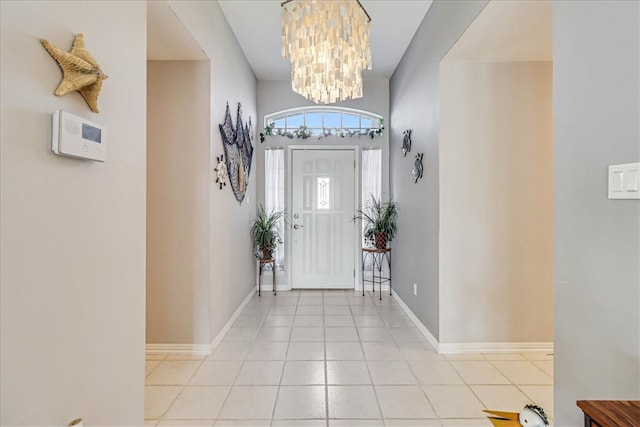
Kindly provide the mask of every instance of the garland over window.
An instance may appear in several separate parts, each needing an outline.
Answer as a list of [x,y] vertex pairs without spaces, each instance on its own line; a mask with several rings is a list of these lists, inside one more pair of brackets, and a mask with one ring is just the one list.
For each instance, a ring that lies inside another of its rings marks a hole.
[[356,136],[368,136],[373,138],[384,133],[384,121],[382,116],[365,111],[336,107],[303,107],[278,112],[265,116],[264,131],[260,133],[261,142],[264,142],[266,136],[283,136],[291,138],[307,139],[315,135],[318,139],[329,136],[351,137]]

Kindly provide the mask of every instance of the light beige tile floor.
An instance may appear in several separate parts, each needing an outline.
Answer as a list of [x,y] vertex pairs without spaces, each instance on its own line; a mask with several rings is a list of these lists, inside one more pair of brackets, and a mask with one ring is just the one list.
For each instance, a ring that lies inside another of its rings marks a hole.
[[145,426],[274,427],[424,426],[435,427],[492,426],[481,409],[519,411],[526,403],[535,403],[543,407],[550,416],[553,412],[553,356],[542,352],[517,353],[440,355],[434,352],[424,337],[393,298],[385,294],[382,300],[370,293],[363,296],[355,291],[290,291],[253,297],[222,341],[209,356],[170,354],[149,354],[146,361]]

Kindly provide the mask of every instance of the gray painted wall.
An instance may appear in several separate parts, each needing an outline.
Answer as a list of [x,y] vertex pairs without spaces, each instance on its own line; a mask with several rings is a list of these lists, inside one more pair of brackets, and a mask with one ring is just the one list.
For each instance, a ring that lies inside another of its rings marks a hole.
[[[224,121],[225,110],[227,101],[231,109],[233,121],[235,126],[237,102],[241,103],[245,122],[251,117],[255,124],[257,105],[257,82],[218,3],[213,1],[169,1],[170,6],[210,59],[211,83],[210,91],[211,133],[209,159],[209,248],[208,283],[210,342],[215,339],[236,310],[255,287],[255,264],[249,232],[250,222],[255,212],[256,204],[256,156],[254,156],[245,199],[241,205],[237,202],[229,185],[221,190],[215,184],[214,172],[215,158],[224,152],[218,125]],[[253,145],[259,144],[256,138]]]
[[554,203],[555,269],[554,273],[555,339],[555,426],[581,426],[581,414],[576,405],[576,399],[640,399],[640,272],[640,202],[636,200],[607,200],[607,165],[640,161],[640,95],[639,91],[640,5],[637,1],[556,1],[553,8],[554,104]]
[[[392,126],[390,130],[390,186],[392,195],[399,205],[398,235],[393,243],[394,253],[393,259],[394,289],[432,334],[439,339],[439,147],[439,93],[439,77],[440,61],[488,2],[483,1],[434,1],[390,81],[390,106]],[[424,154],[424,176],[418,183],[414,185],[411,173],[414,155],[419,152]],[[404,158],[400,150],[404,129],[413,129],[413,144],[411,153]],[[413,296],[412,285],[414,281],[418,286],[417,296]]]
[[[146,104],[146,2],[126,2],[0,1],[0,105],[0,186],[0,329],[0,426],[67,425],[73,418],[84,417],[86,425],[143,425],[144,403]],[[40,44],[40,37],[68,52],[78,31],[84,31],[86,47],[108,75],[99,97],[100,114],[92,113],[78,92],[57,98],[53,93],[61,78],[60,68]],[[60,108],[108,127],[107,161],[102,163],[59,157],[51,152],[51,114]]]

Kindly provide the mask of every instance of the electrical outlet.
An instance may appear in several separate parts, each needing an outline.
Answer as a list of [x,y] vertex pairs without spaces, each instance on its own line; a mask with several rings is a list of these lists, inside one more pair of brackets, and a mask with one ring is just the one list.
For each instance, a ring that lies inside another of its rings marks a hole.
[[417,295],[417,284],[415,283],[413,283],[413,292],[416,297]]

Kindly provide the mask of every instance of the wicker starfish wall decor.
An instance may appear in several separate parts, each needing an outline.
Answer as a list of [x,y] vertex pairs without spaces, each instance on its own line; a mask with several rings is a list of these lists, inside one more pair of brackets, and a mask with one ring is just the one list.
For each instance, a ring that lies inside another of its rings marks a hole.
[[99,113],[97,102],[102,83],[108,76],[103,72],[98,64],[91,54],[85,48],[83,34],[80,33],[76,35],[70,52],[64,51],[52,45],[46,40],[42,39],[41,42],[44,47],[57,62],[62,72],[63,76],[62,80],[54,92],[56,96],[63,96],[74,91],[78,91],[85,100],[92,111]]

